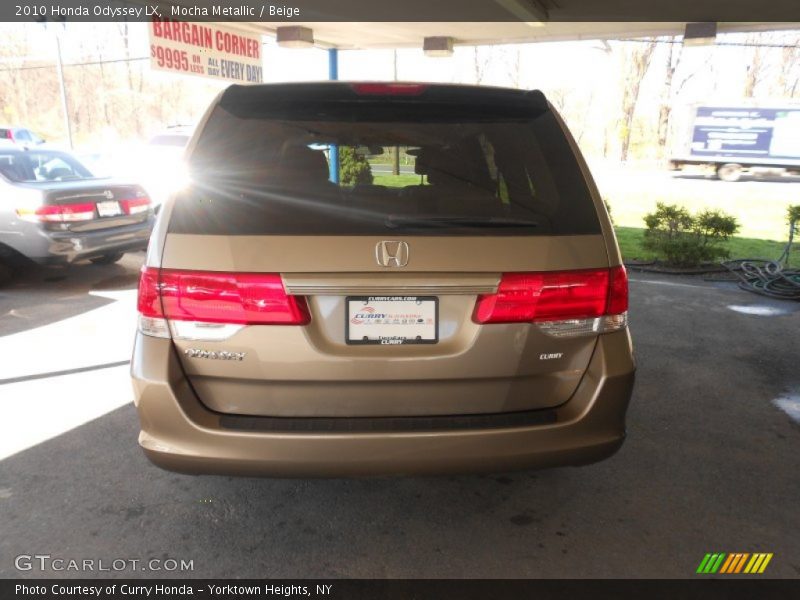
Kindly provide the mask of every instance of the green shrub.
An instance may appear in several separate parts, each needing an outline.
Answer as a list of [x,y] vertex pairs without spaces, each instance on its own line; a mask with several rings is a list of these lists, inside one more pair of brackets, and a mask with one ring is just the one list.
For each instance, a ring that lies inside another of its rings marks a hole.
[[365,157],[356,153],[352,147],[342,146],[339,150],[340,183],[343,185],[352,186],[358,184],[373,184],[373,178],[370,166]]
[[786,261],[789,261],[795,236],[800,228],[800,205],[790,205],[787,210],[787,220],[789,224],[788,242],[784,254],[780,257],[782,258],[786,257]]
[[[800,223],[800,205],[793,205],[788,207],[787,212],[787,219],[790,225]],[[797,227],[799,226],[795,225]]]
[[725,245],[729,238],[739,230],[739,224],[735,218],[718,210],[706,210],[696,215],[690,214],[685,208],[674,205],[669,205],[658,202],[656,211],[645,216],[644,220],[647,227],[644,234],[643,246],[654,253],[668,265],[682,267],[693,267],[705,262],[729,257],[729,253]]
[[602,198],[609,217],[610,222],[611,222],[613,226],[615,224],[610,203],[609,202],[606,198]]

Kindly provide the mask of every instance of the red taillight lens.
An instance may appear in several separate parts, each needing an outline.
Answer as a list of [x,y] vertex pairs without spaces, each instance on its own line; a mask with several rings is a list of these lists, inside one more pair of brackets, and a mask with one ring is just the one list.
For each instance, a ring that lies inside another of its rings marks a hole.
[[606,313],[610,315],[621,314],[627,311],[629,306],[628,281],[626,270],[623,265],[610,269],[610,279],[608,305]]
[[138,289],[137,306],[138,311],[142,316],[157,318],[163,318],[163,314],[159,292],[159,270],[154,268],[143,267],[140,273],[140,277]]
[[382,95],[405,96],[415,96],[420,95],[426,90],[428,86],[424,84],[398,83],[356,83],[352,84],[352,88],[358,95]]
[[92,203],[49,205],[40,206],[34,209],[20,208],[16,210],[19,217],[30,221],[62,223],[92,220],[95,215],[95,205]]
[[305,299],[286,294],[280,275],[259,273],[223,273],[144,268],[141,275],[138,304],[140,313],[145,316],[158,317],[174,320],[232,324],[244,324],[303,325],[310,322],[310,315]]
[[480,324],[493,323],[528,322],[589,318],[624,312],[627,308],[627,280],[623,266],[610,269],[601,269],[559,272],[509,273],[502,276],[497,293],[479,296],[472,319]]
[[119,202],[125,214],[132,215],[145,212],[149,209],[151,202],[150,198],[146,197],[137,197],[139,198],[125,199],[121,199]]

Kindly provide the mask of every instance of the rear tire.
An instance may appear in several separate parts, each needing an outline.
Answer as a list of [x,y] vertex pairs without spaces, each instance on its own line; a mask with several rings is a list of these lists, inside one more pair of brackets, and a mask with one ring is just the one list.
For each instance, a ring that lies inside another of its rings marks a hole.
[[93,264],[102,265],[109,265],[118,262],[124,256],[124,252],[117,252],[103,255],[95,258],[91,258],[90,260]]
[[727,163],[717,167],[716,172],[717,175],[720,180],[728,182],[734,182],[739,181],[742,175],[742,166],[734,163]]

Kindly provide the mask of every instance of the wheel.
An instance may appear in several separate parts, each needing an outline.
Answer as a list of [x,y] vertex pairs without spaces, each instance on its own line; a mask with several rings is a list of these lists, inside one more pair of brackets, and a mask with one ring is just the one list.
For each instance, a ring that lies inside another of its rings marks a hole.
[[717,167],[716,172],[719,179],[728,182],[736,182],[742,177],[742,169],[741,165],[733,163],[727,163]]
[[95,264],[102,265],[109,265],[118,262],[124,256],[124,252],[117,252],[103,255],[95,258],[91,258],[90,261]]

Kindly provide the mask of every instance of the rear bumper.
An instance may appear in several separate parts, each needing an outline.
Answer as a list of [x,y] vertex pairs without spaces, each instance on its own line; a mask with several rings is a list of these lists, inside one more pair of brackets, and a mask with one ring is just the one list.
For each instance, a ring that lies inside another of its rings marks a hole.
[[39,264],[64,264],[117,252],[124,252],[146,249],[154,223],[155,218],[151,217],[141,223],[88,232],[64,232],[48,231],[35,224],[26,225],[17,236],[7,239],[8,245],[25,257]]
[[571,399],[554,410],[554,421],[536,425],[432,431],[304,432],[243,431],[226,427],[223,416],[208,410],[196,398],[183,375],[170,341],[137,335],[132,364],[132,374],[137,408],[141,422],[140,444],[151,461],[164,469],[195,474],[205,473],[283,476],[343,476],[498,471],[591,463],[609,457],[619,449],[625,437],[625,415],[633,386],[635,370],[628,331],[601,336],[588,370]]

